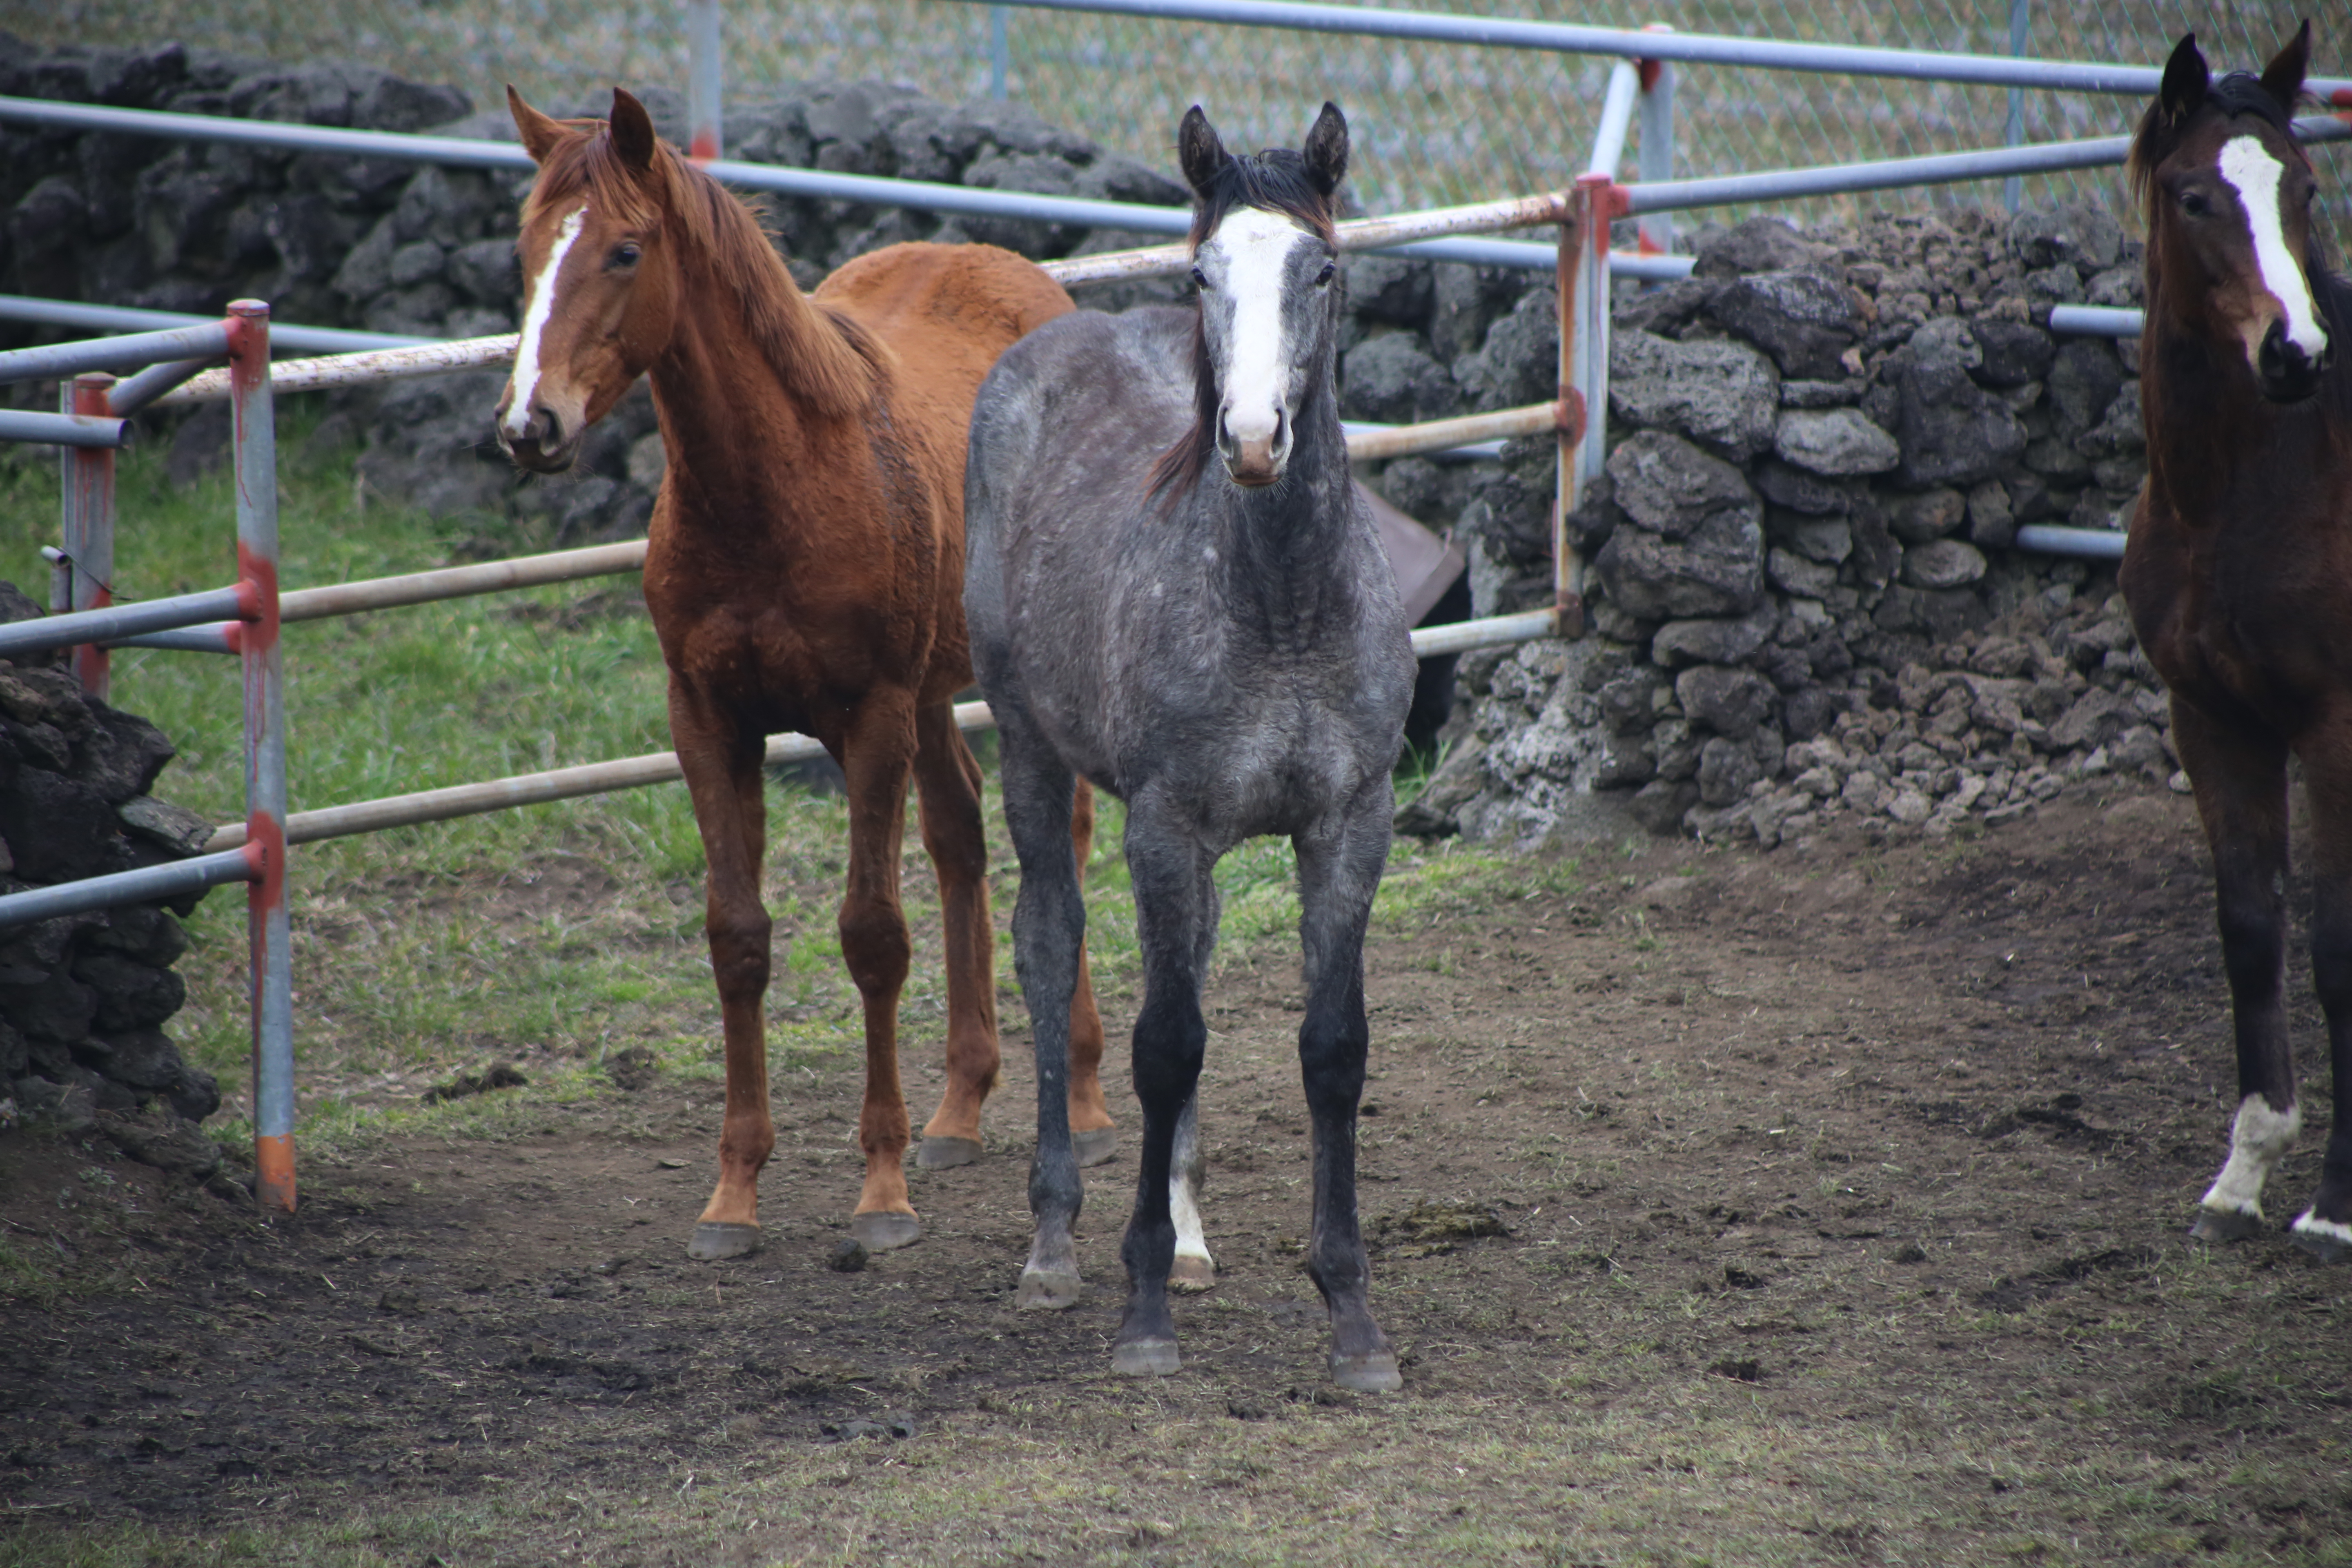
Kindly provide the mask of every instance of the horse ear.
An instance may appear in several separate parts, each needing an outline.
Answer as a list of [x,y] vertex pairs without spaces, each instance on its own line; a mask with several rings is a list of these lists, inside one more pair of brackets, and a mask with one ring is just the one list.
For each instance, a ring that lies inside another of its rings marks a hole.
[[1194,194],[1205,201],[1210,195],[1215,180],[1228,160],[1228,155],[1202,108],[1197,103],[1187,110],[1180,125],[1179,142],[1180,167]]
[[1301,150],[1309,177],[1321,194],[1328,197],[1334,194],[1347,173],[1349,154],[1349,129],[1343,114],[1333,102],[1326,101]]
[[2302,22],[2295,35],[2267,65],[2260,79],[2262,87],[2288,114],[2292,113],[2302,92],[2308,67],[2311,26],[2307,16]]
[[2167,62],[2158,94],[2158,102],[2168,122],[2177,126],[2192,115],[2204,103],[2210,84],[2210,69],[2192,32],[2183,36]]
[[559,122],[528,104],[511,83],[507,85],[507,98],[510,114],[516,125],[525,150],[535,163],[542,163],[563,134]]
[[642,102],[625,90],[615,86],[608,129],[615,150],[625,166],[641,173],[651,166],[658,139],[648,113]]

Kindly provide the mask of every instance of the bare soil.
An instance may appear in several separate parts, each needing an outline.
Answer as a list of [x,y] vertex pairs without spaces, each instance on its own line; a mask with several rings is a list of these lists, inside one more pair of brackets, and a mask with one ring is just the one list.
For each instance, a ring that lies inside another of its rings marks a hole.
[[[0,1500],[26,1542],[135,1519],[163,1536],[478,1505],[446,1561],[692,1562],[871,1558],[1154,1561],[1465,1557],[1503,1561],[2341,1561],[2352,1534],[2344,1360],[2352,1273],[2316,1266],[2278,1235],[2209,1251],[2184,1230],[2223,1152],[2235,1085],[2203,849],[2186,800],[2120,793],[2074,800],[1966,845],[1817,844],[1765,856],[1664,845],[1584,853],[1572,891],[1478,900],[1380,930],[1367,952],[1376,1058],[1365,1103],[1362,1208],[1375,1247],[1374,1305],[1404,1353],[1408,1392],[1384,1401],[1329,1390],[1320,1306],[1300,1267],[1308,1153],[1293,1047],[1299,1010],[1293,947],[1225,952],[1213,991],[1203,1119],[1216,1289],[1178,1303],[1185,1371],[1148,1388],[1107,1375],[1132,1150],[1092,1173],[1082,1245],[1093,1294],[1066,1315],[1017,1314],[1010,1297],[1026,1247],[1026,1038],[1014,1036],[980,1164],[911,1176],[927,1237],[855,1273],[829,1266],[856,1186],[855,1063],[782,1072],[762,1254],[714,1267],[682,1256],[712,1170],[718,1085],[669,1078],[546,1110],[511,1140],[392,1138],[343,1167],[310,1163],[301,1214],[270,1222],[81,1142],[0,1140],[0,1216],[18,1250],[62,1253],[68,1285],[0,1306]],[[982,1499],[992,1459],[1045,1443],[1097,1489],[1034,1504],[960,1542],[893,1510],[891,1488],[953,1469]],[[759,1476],[791,1478],[800,1501],[768,1526],[630,1533],[613,1510]],[[2315,1179],[2319,1139],[2308,1131],[2270,1193],[2273,1219],[2290,1218]],[[1272,1432],[1351,1471],[1235,1458],[1242,1434]],[[2298,949],[2296,1026],[2310,1065],[2320,1037]],[[2306,1128],[2326,1126],[2326,1082],[2306,1093]],[[909,1070],[919,1117],[938,1079]],[[546,1500],[534,1524],[498,1498]]]

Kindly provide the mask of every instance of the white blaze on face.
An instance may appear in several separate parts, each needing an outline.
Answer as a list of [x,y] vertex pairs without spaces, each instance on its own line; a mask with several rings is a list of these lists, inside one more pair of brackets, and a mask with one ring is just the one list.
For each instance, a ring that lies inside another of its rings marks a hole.
[[1227,216],[1202,249],[1215,263],[1209,269],[1217,288],[1232,303],[1223,402],[1226,430],[1239,443],[1271,442],[1276,431],[1276,412],[1287,394],[1291,356],[1284,328],[1283,304],[1288,258],[1296,247],[1314,237],[1287,216],[1255,208],[1242,208]]
[[2316,357],[2326,345],[2326,333],[2319,322],[2306,277],[2285,240],[2278,198],[2284,165],[2254,135],[2235,137],[2224,144],[2218,162],[2221,174],[2236,191],[2248,218],[2257,261],[2266,289],[2278,301],[2285,318],[2286,339],[2307,357]]
[[555,302],[557,279],[567,255],[580,235],[588,211],[584,203],[562,218],[544,264],[532,280],[510,384],[511,395],[503,422],[508,437],[521,438],[529,423],[540,370],[539,357],[541,338]]

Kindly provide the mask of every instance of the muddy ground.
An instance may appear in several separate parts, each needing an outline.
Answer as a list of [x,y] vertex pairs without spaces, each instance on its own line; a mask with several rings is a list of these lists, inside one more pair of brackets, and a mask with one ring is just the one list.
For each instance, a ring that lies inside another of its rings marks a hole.
[[[0,1307],[0,1500],[27,1544],[137,1520],[157,1538],[482,1504],[433,1561],[758,1562],[861,1557],[1358,1561],[1446,1553],[1506,1561],[2336,1561],[2352,1531],[2344,1358],[2352,1272],[2318,1267],[2277,1236],[2210,1251],[2184,1238],[2194,1201],[2220,1162],[2235,1093],[2202,846],[2178,796],[2074,798],[1972,843],[1710,853],[1677,844],[1586,850],[1564,890],[1473,900],[1379,931],[1368,952],[1375,1052],[1361,1155],[1378,1310],[1404,1353],[1408,1392],[1385,1401],[1328,1391],[1320,1309],[1299,1265],[1308,1156],[1295,1060],[1295,947],[1225,952],[1214,992],[1203,1121],[1216,1290],[1179,1303],[1184,1373],[1145,1388],[1106,1376],[1131,1152],[1093,1173],[1081,1247],[1094,1293],[1066,1315],[1016,1314],[1009,1297],[1026,1247],[1024,1038],[1013,1038],[982,1164],[911,1177],[927,1238],[852,1274],[827,1266],[856,1184],[855,1071],[846,1064],[781,1073],[762,1255],[691,1265],[682,1245],[709,1186],[718,1086],[670,1078],[546,1110],[509,1140],[394,1138],[343,1167],[310,1163],[301,1215],[271,1223],[81,1143],[0,1139],[0,1216],[19,1248],[56,1248],[70,1285]],[[1132,1488],[1068,1515],[1005,1514],[959,1546],[889,1515],[890,1465],[948,1455],[984,1489],[986,1456],[1051,1439],[1067,1466]],[[609,1500],[678,1499],[757,1475],[794,1477],[800,1502],[734,1540],[702,1518],[674,1538],[619,1529]],[[1300,1453],[1360,1457],[1354,1492],[1329,1492],[1218,1447],[1279,1429]],[[2290,1218],[2315,1179],[2319,1140],[2309,1131],[2271,1191],[2273,1218]],[[2298,946],[2294,1020],[2307,1066],[2321,1038]],[[1259,1521],[1219,1547],[1194,1528],[1219,1517]],[[497,1498],[557,1499],[536,1527]],[[2306,1128],[2326,1124],[2325,1082],[2306,1095]],[[1155,1443],[1154,1426],[1197,1435],[1183,1452]],[[913,1069],[919,1119],[939,1080]]]

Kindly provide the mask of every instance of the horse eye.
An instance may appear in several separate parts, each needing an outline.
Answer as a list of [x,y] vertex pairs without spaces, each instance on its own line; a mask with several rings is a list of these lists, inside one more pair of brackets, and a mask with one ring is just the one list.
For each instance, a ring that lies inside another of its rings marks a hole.
[[1336,270],[1335,263],[1327,262],[1319,272],[1315,280],[1318,287],[1328,286],[1333,279]]
[[2193,216],[2206,216],[2210,211],[2210,204],[2201,194],[2192,191],[2182,194],[2180,200],[2181,208],[2187,214]]
[[1191,276],[1192,279],[1197,288],[1205,290],[1210,287],[1209,282],[1203,271],[1200,268],[1196,267],[1192,269]]
[[641,259],[641,247],[634,242],[625,242],[615,247],[612,255],[612,264],[616,267],[632,267]]

